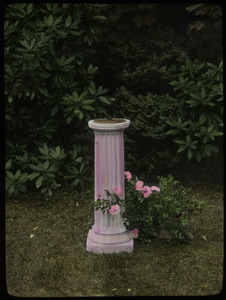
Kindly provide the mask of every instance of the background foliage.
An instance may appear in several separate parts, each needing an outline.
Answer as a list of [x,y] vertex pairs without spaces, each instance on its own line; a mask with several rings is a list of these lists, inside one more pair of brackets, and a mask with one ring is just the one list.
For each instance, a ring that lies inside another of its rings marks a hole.
[[90,172],[93,161],[93,136],[87,125],[88,120],[103,116],[104,109],[113,116],[130,118],[132,122],[126,133],[126,164],[128,169],[140,176],[152,177],[156,173],[161,174],[165,168],[185,159],[208,159],[222,151],[222,115],[223,111],[222,60],[222,32],[221,9],[215,5],[195,5],[188,7],[184,4],[88,4],[28,3],[30,4],[11,4],[6,7],[4,21],[4,32],[6,151],[6,189],[10,196],[34,187],[50,197],[53,190],[63,185],[69,185],[84,188],[92,177]]
[[98,72],[98,68],[95,64],[95,52],[91,46],[93,42],[98,36],[102,21],[106,18],[99,14],[99,6],[84,4],[80,5],[64,4],[33,4],[13,4],[8,6],[5,12],[5,84],[6,106],[6,188],[10,194],[25,191],[27,186],[34,186],[50,196],[53,190],[60,186],[63,182],[81,187],[90,179],[87,174],[90,163],[89,146],[91,134],[86,129],[88,120],[94,118],[102,112],[105,106],[109,105],[113,99],[105,96],[107,89],[94,83],[95,76]]

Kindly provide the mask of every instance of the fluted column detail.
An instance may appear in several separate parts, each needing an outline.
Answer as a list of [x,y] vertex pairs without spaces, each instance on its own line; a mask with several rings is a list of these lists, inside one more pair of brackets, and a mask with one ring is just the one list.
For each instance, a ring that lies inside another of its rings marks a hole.
[[[111,200],[111,196],[107,196],[105,190],[107,190],[111,193],[114,193],[114,188],[117,186],[121,188],[123,192],[122,199],[125,197],[124,182],[124,145],[123,130],[129,126],[130,122],[129,120],[122,119],[110,122],[108,120],[101,119],[89,121],[90,128],[94,129],[95,135],[95,177],[94,200],[98,199],[98,195],[101,194],[101,198],[107,199]],[[123,223],[123,219],[120,212],[113,216],[107,211],[103,212],[100,210],[94,212],[94,218],[95,222],[88,234],[87,243],[87,250],[95,252],[119,252],[124,251],[131,252],[133,249],[133,240],[131,232],[126,229]],[[125,208],[121,207],[121,211]]]

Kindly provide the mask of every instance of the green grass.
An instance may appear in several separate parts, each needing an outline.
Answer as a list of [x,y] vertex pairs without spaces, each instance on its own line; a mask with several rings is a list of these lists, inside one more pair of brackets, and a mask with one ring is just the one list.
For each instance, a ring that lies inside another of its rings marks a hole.
[[163,239],[156,239],[147,245],[142,245],[139,240],[135,240],[134,252],[129,254],[125,253],[115,254],[96,254],[85,251],[87,234],[93,223],[92,195],[70,193],[66,191],[56,192],[54,196],[48,200],[44,199],[41,195],[34,193],[6,200],[6,276],[8,293],[14,296],[23,297],[47,297],[112,296],[144,296],[167,295],[211,295],[219,293],[222,289],[223,273],[223,192],[220,186],[213,187],[197,184],[192,186],[192,194],[196,195],[198,199],[206,201],[211,207],[194,216],[195,229],[193,242],[186,244],[167,241]]

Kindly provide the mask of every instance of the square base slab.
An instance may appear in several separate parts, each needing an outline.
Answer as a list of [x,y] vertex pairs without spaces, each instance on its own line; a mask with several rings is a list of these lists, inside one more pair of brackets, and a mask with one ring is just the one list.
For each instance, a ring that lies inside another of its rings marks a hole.
[[103,244],[98,244],[93,242],[88,239],[87,238],[86,250],[91,252],[98,253],[112,253],[129,252],[133,252],[133,238],[126,243],[109,245]]

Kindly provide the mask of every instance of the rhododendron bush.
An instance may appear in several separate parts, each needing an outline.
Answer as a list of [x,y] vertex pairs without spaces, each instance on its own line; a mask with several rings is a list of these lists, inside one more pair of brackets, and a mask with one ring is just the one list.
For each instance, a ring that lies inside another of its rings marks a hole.
[[98,193],[98,199],[94,203],[95,209],[101,209],[105,213],[106,211],[113,216],[119,213],[121,213],[124,219],[124,223],[127,228],[132,231],[133,237],[138,239],[145,243],[149,242],[152,238],[164,236],[168,238],[188,241],[193,238],[193,231],[191,219],[191,215],[194,210],[203,208],[204,203],[195,199],[190,195],[189,191],[180,186],[178,181],[177,181],[170,175],[166,177],[158,177],[159,181],[157,185],[150,186],[144,185],[143,181],[137,179],[133,181],[132,175],[129,171],[125,171],[125,199],[122,199],[123,191],[121,187],[116,186],[113,193],[105,189],[106,197]]

